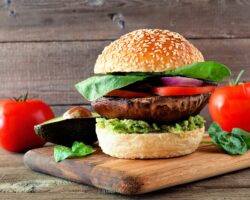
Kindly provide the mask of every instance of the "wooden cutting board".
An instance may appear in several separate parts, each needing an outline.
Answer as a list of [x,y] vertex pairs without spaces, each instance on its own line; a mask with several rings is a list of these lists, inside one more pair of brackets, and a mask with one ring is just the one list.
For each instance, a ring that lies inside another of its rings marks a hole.
[[250,167],[250,152],[244,155],[231,156],[223,153],[216,147],[207,145],[208,146],[201,146],[195,153],[185,156],[176,158],[168,159],[142,160],[130,160],[113,158],[102,153],[100,149],[90,156],[82,158],[68,159],[58,163],[55,162],[53,158],[53,147],[47,147],[31,150],[26,153],[24,157],[24,163],[33,170],[69,180],[94,186],[114,192],[125,194],[140,194],[161,189],[210,177],[245,168]]

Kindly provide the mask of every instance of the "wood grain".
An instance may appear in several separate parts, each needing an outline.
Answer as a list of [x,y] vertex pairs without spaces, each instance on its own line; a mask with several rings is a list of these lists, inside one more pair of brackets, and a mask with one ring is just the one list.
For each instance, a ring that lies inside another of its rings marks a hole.
[[250,193],[249,188],[245,188],[223,189],[209,189],[189,190],[191,189],[185,190],[183,188],[174,189],[169,189],[163,193],[156,193],[137,196],[130,197],[114,194],[103,193],[99,193],[95,191],[89,191],[69,192],[65,191],[59,195],[58,193],[4,193],[0,196],[5,200],[34,200],[32,199],[41,200],[69,200],[67,199],[76,200],[87,200],[91,199],[106,200],[135,200],[139,199],[148,200],[184,200],[182,199],[189,200],[201,200],[199,199],[206,200],[216,199],[235,200],[235,199],[242,200],[249,200]]
[[96,199],[172,199],[202,199],[200,198],[207,200],[212,198],[217,199],[223,198],[226,199],[248,199],[250,194],[249,190],[250,186],[250,170],[248,169],[235,172],[209,179],[162,190],[144,195],[130,197],[107,193],[105,190],[100,190],[90,186],[75,183],[39,173],[34,172],[27,168],[23,164],[23,154],[14,154],[5,152],[0,149],[0,199],[18,199],[22,200],[37,199],[45,200],[52,199]]
[[250,26],[249,22],[250,16],[250,2],[245,0],[227,1],[209,1],[187,0],[183,1],[171,0],[166,1],[158,0],[152,1],[146,0],[133,0],[129,1],[123,0],[77,0],[73,1],[69,0],[44,0],[40,1],[28,0],[21,0],[17,1],[11,0],[2,0],[0,3],[0,41],[4,42],[23,41],[52,41],[95,40],[99,40],[114,39],[123,34],[139,28],[157,28],[168,29],[179,32],[190,38],[249,38],[250,34]]
[[114,192],[125,194],[141,194],[169,187],[202,179],[250,167],[250,152],[241,156],[231,156],[223,153],[213,146],[202,146],[195,152],[187,156],[169,159],[143,160],[129,160],[113,158],[104,154],[98,149],[93,155],[83,158],[65,160],[59,163],[56,163],[53,158],[53,147],[48,147],[32,150],[26,153],[24,157],[24,163],[32,169],[36,171],[67,179],[80,183],[91,185]]
[[[1,98],[5,98],[10,97],[14,94],[18,96],[21,93],[25,93],[25,91],[29,91],[31,97],[40,98],[51,104],[83,103],[84,102],[80,95],[76,91],[74,88],[74,84],[92,74],[94,62],[96,60],[96,56],[100,53],[107,42],[67,42],[63,43],[54,42],[52,43],[8,43],[0,44],[0,66],[1,82],[0,91]],[[76,97],[78,100],[74,101]]]
[[[0,90],[0,98],[6,98],[19,95],[29,91],[31,97],[41,98],[51,105],[80,104],[87,103],[74,88],[74,84],[92,75],[93,73],[93,67],[97,56],[110,41],[90,41],[88,42],[66,42],[34,43],[4,43],[0,44],[0,75],[1,79]],[[231,67],[234,77],[242,69],[246,69],[242,80],[250,81],[250,70],[249,66],[250,60],[250,39],[232,39],[228,40],[218,39],[204,39],[200,40],[190,40],[204,53],[206,60],[215,60],[226,64]]]

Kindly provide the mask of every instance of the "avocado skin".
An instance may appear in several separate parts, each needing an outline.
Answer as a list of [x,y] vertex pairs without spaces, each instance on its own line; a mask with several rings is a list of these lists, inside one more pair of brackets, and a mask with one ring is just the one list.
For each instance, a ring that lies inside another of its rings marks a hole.
[[34,128],[36,133],[46,141],[49,142],[61,145],[70,146],[71,146],[74,141],[77,141],[82,142],[86,144],[92,144],[96,142],[97,138],[95,130],[96,118],[92,117],[94,118],[84,118],[64,119],[59,121],[47,123],[40,124],[35,126]]

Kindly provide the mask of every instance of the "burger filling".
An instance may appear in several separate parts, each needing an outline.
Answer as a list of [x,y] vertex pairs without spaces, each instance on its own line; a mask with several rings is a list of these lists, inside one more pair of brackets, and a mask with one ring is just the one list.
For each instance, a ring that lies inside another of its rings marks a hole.
[[173,96],[192,95],[209,93],[213,91],[218,82],[222,81],[224,77],[230,76],[231,72],[227,67],[220,63],[212,61],[205,62],[199,62],[188,65],[172,70],[160,72],[130,72],[128,73],[120,72],[99,76],[93,76],[77,84],[76,83],[76,88],[84,98],[90,101],[94,101],[104,96],[116,96],[128,98],[152,96]]
[[226,77],[230,76],[231,72],[226,66],[220,63],[211,61],[205,62],[197,62],[171,70],[159,72],[142,72],[138,71],[124,72],[115,72],[98,76],[93,76],[83,81],[76,84],[76,88],[85,99],[92,102],[92,106],[97,113],[104,118],[97,119],[97,128],[104,128],[116,133],[164,133],[168,132],[180,135],[186,131],[190,131],[199,128],[204,127],[205,120],[201,116],[197,115],[207,102],[210,95],[214,90],[219,82],[220,82]]

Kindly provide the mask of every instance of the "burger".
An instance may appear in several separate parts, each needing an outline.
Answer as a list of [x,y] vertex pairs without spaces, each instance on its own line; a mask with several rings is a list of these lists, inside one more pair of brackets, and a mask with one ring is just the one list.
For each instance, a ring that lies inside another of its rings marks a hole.
[[213,61],[204,61],[204,57],[200,51],[180,34],[168,30],[152,29],[142,29],[134,31],[122,36],[103,49],[103,51],[98,57],[94,69],[96,75],[76,84],[76,88],[84,98],[90,101],[93,108],[100,116],[96,121],[96,131],[100,147],[104,153],[117,158],[138,159],[166,158],[180,156],[192,153],[197,149],[203,137],[205,120],[198,114],[208,101],[211,94],[219,82],[231,74],[230,70],[223,64]]

